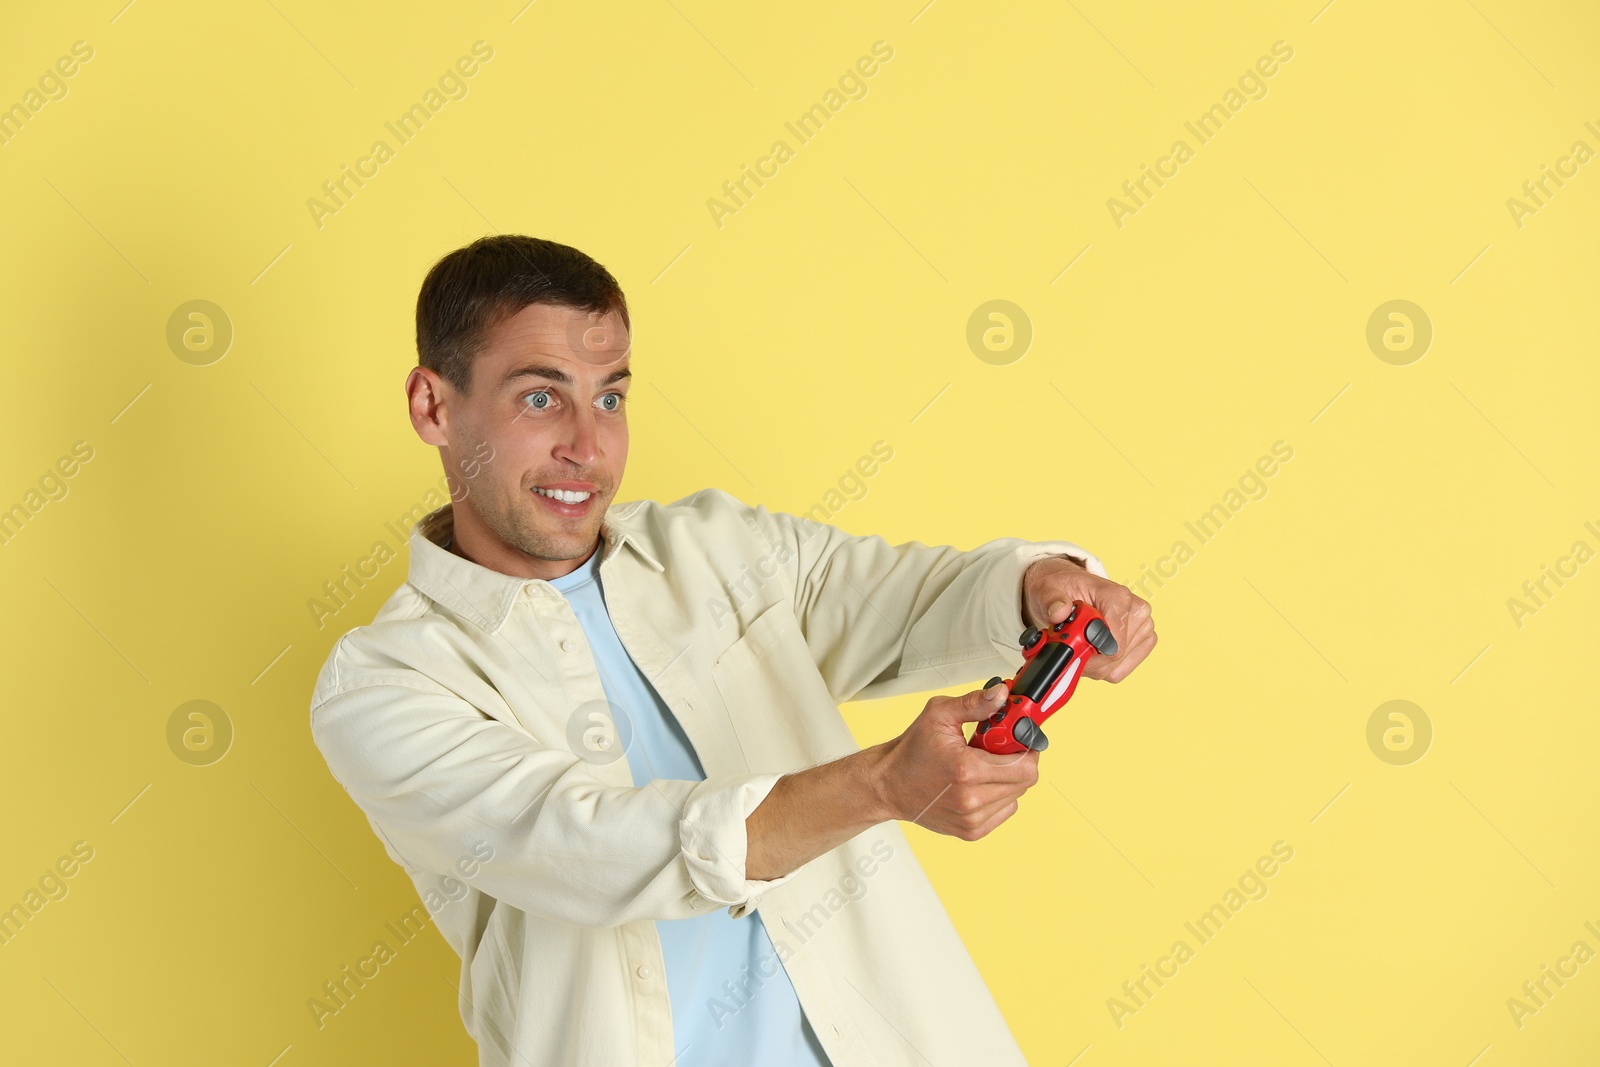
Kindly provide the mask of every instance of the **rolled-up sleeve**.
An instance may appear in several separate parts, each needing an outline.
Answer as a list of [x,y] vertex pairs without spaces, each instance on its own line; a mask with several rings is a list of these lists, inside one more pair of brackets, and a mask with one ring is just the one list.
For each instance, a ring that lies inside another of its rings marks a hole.
[[880,698],[953,686],[977,678],[1008,673],[1016,668],[1021,656],[1018,639],[1024,627],[1020,597],[1022,575],[1030,563],[1043,556],[1065,554],[1081,560],[1089,572],[1103,578],[1109,576],[1099,557],[1073,542],[998,538],[968,550],[913,541],[893,545],[879,535],[857,536],[805,517],[745,505],[747,522],[767,541],[772,558],[782,563],[805,639],[831,694],[840,702]]
[[711,782],[689,783],[701,788],[692,791],[679,825],[681,850],[692,881],[703,898],[728,906],[732,917],[741,918],[757,907],[765,891],[789,881],[796,872],[768,880],[746,879],[748,841],[745,821],[769,793],[780,776],[775,774],[755,774],[717,780],[715,788],[703,788]]
[[[342,685],[319,685],[309,716],[313,738],[336,780],[345,788],[396,860],[413,869],[454,874],[491,897],[532,914],[589,926],[613,926],[640,919],[686,918],[726,906],[738,918],[757,906],[763,893],[791,879],[747,880],[745,819],[770,791],[780,774],[750,774],[689,781],[657,779],[635,788],[606,784],[573,752],[551,748],[482,711],[419,672],[392,670],[365,674]],[[338,678],[338,659],[347,636],[335,652],[331,677]]]

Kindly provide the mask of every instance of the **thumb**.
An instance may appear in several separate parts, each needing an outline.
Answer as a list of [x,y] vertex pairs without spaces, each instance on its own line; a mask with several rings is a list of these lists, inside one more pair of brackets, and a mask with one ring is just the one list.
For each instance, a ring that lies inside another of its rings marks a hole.
[[962,723],[980,720],[993,714],[1001,705],[1007,690],[1002,681],[989,689],[977,689],[956,698],[944,698],[938,710],[947,722]]

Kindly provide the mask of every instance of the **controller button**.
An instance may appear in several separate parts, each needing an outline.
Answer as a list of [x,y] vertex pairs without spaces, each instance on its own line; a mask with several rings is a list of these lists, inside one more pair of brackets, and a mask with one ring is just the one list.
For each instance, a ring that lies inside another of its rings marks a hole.
[[1099,653],[1110,656],[1117,653],[1118,645],[1108,626],[1100,618],[1089,621],[1085,629],[1085,638]]
[[1040,728],[1030,719],[1022,716],[1013,726],[1012,731],[1014,739],[1028,748],[1037,751],[1042,751],[1048,747],[1048,739]]

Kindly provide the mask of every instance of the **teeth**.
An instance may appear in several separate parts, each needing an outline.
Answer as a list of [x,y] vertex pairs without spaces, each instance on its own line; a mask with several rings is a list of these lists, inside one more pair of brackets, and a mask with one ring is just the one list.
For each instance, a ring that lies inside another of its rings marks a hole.
[[536,492],[569,504],[583,503],[593,494],[586,492],[559,490],[549,490],[535,487]]

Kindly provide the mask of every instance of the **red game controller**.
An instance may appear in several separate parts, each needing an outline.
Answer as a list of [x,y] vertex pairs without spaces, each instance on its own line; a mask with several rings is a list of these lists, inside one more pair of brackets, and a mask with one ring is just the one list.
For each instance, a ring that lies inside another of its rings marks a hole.
[[[1075,600],[1065,620],[1044,631],[1030,626],[1019,638],[1026,662],[1015,678],[1007,682],[1008,697],[1000,709],[979,723],[968,744],[998,754],[1045,750],[1049,742],[1039,726],[1069,701],[1088,659],[1095,654],[1116,655],[1118,645],[1102,615],[1085,601]],[[1005,680],[997,676],[986,682],[985,690]]]

